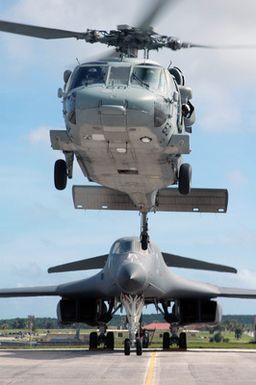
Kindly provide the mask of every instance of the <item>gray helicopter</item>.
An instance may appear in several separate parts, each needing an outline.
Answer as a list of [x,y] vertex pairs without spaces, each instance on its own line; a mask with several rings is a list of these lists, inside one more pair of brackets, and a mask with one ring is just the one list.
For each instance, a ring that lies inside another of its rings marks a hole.
[[[90,30],[79,32],[48,28],[4,21],[0,21],[0,31],[45,39],[53,39],[72,38],[81,39],[90,44],[101,43],[114,48],[108,56],[95,61],[82,63],[72,71],[68,70],[64,72],[64,89],[59,89],[58,94],[62,99],[65,130],[51,130],[50,135],[52,148],[63,152],[65,159],[56,160],[54,171],[55,188],[62,190],[66,187],[67,178],[72,178],[74,157],[78,161],[83,173],[91,182],[95,182],[109,189],[113,192],[126,194],[134,207],[142,213],[141,236],[142,245],[146,250],[148,241],[147,212],[159,210],[158,200],[162,190],[171,185],[178,185],[178,194],[189,195],[191,187],[191,166],[187,163],[183,163],[182,155],[190,153],[190,136],[195,119],[195,110],[191,101],[193,92],[185,83],[183,72],[173,65],[167,68],[149,59],[149,52],[163,48],[174,50],[193,48],[229,48],[219,46],[205,45],[183,42],[176,37],[157,34],[151,27],[157,16],[173,1],[159,0],[154,2],[151,8],[147,5],[144,17],[137,26],[119,25],[117,30],[106,31],[98,30]],[[165,198],[173,194],[171,190],[165,190]],[[101,196],[99,190],[94,192],[99,202]],[[138,54],[140,50],[144,51],[144,57],[139,59]],[[73,193],[76,197],[76,188]]]
[[109,350],[114,350],[114,332],[107,332],[107,324],[118,310],[125,310],[129,334],[124,343],[124,354],[129,356],[131,348],[135,348],[137,355],[141,355],[143,347],[149,347],[148,335],[142,327],[142,313],[145,305],[154,304],[157,310],[161,312],[166,322],[170,323],[170,332],[163,333],[163,349],[167,350],[173,344],[177,344],[180,349],[187,349],[186,333],[182,332],[178,335],[178,327],[191,324],[213,324],[221,321],[221,307],[215,300],[216,297],[249,298],[256,298],[256,290],[241,289],[220,287],[206,283],[190,280],[179,276],[172,271],[168,267],[184,268],[232,273],[238,272],[232,267],[210,263],[194,259],[186,258],[172,254],[161,252],[155,244],[151,242],[147,250],[143,250],[139,239],[135,237],[125,237],[115,241],[108,254],[52,267],[47,272],[52,273],[96,269],[101,269],[98,273],[88,278],[55,286],[19,288],[9,289],[0,289],[0,297],[57,296],[61,297],[57,307],[57,314],[59,322],[65,324],[72,324],[76,322],[82,322],[99,328],[99,333],[91,332],[89,342],[89,348],[94,350],[103,345]]

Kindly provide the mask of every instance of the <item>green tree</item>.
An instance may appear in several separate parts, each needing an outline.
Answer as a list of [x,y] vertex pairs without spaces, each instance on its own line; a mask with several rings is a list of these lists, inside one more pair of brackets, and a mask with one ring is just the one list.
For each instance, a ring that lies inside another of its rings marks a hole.
[[236,340],[237,339],[240,339],[242,336],[243,332],[243,328],[241,327],[236,327],[234,331],[235,335]]

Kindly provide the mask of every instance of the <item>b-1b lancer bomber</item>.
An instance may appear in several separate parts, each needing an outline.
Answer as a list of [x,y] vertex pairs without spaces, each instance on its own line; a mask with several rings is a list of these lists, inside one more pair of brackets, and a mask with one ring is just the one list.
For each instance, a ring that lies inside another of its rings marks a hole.
[[247,298],[256,298],[256,290],[229,288],[191,280],[179,276],[168,267],[176,267],[232,273],[237,273],[236,269],[231,267],[178,256],[160,251],[154,243],[150,242],[147,250],[143,250],[139,239],[134,237],[126,237],[116,240],[110,250],[109,254],[56,266],[49,269],[48,272],[52,273],[94,269],[101,269],[98,273],[88,278],[55,286],[0,289],[0,297],[57,296],[61,297],[57,307],[57,314],[59,322],[66,324],[82,322],[99,328],[99,333],[95,332],[90,333],[89,347],[94,350],[103,345],[109,350],[114,350],[114,335],[112,331],[107,332],[107,325],[115,313],[122,308],[126,312],[128,328],[128,336],[124,341],[124,355],[130,355],[131,348],[135,348],[136,354],[141,356],[143,347],[148,347],[149,341],[141,326],[142,315],[144,306],[150,304],[154,304],[158,310],[162,312],[164,318],[170,325],[170,331],[163,334],[163,349],[167,350],[173,344],[177,344],[181,350],[187,348],[186,334],[182,332],[178,335],[177,328],[184,325],[205,323],[218,323],[221,319],[221,308],[216,301],[216,297]]

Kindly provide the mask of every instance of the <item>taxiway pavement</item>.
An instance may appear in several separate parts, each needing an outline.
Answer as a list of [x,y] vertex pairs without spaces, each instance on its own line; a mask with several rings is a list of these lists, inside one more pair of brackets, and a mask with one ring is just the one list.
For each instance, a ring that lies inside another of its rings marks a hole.
[[122,351],[108,352],[92,352],[81,350],[1,350],[0,355],[0,385],[81,385],[85,384],[92,385],[188,385],[256,385],[256,351],[204,351],[196,350],[181,352],[145,351],[142,356],[137,356],[133,351],[130,356],[124,356]]

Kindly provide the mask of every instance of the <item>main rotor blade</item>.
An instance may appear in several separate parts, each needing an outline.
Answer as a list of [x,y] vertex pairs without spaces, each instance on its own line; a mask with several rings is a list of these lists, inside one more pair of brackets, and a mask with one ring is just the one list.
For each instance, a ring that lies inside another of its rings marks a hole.
[[39,38],[46,39],[55,39],[68,38],[85,39],[85,33],[71,31],[51,28],[42,27],[38,26],[23,24],[11,22],[0,20],[0,31],[12,33],[22,35]]
[[137,26],[139,28],[146,29],[151,26],[152,26],[153,23],[161,13],[162,12],[164,11],[165,7],[166,7],[172,3],[174,3],[178,0],[157,0],[159,1],[154,1],[149,11],[140,22]]
[[254,49],[256,48],[256,44],[237,45],[212,45],[196,44],[189,42],[181,42],[181,47],[179,48],[197,48],[216,49]]

